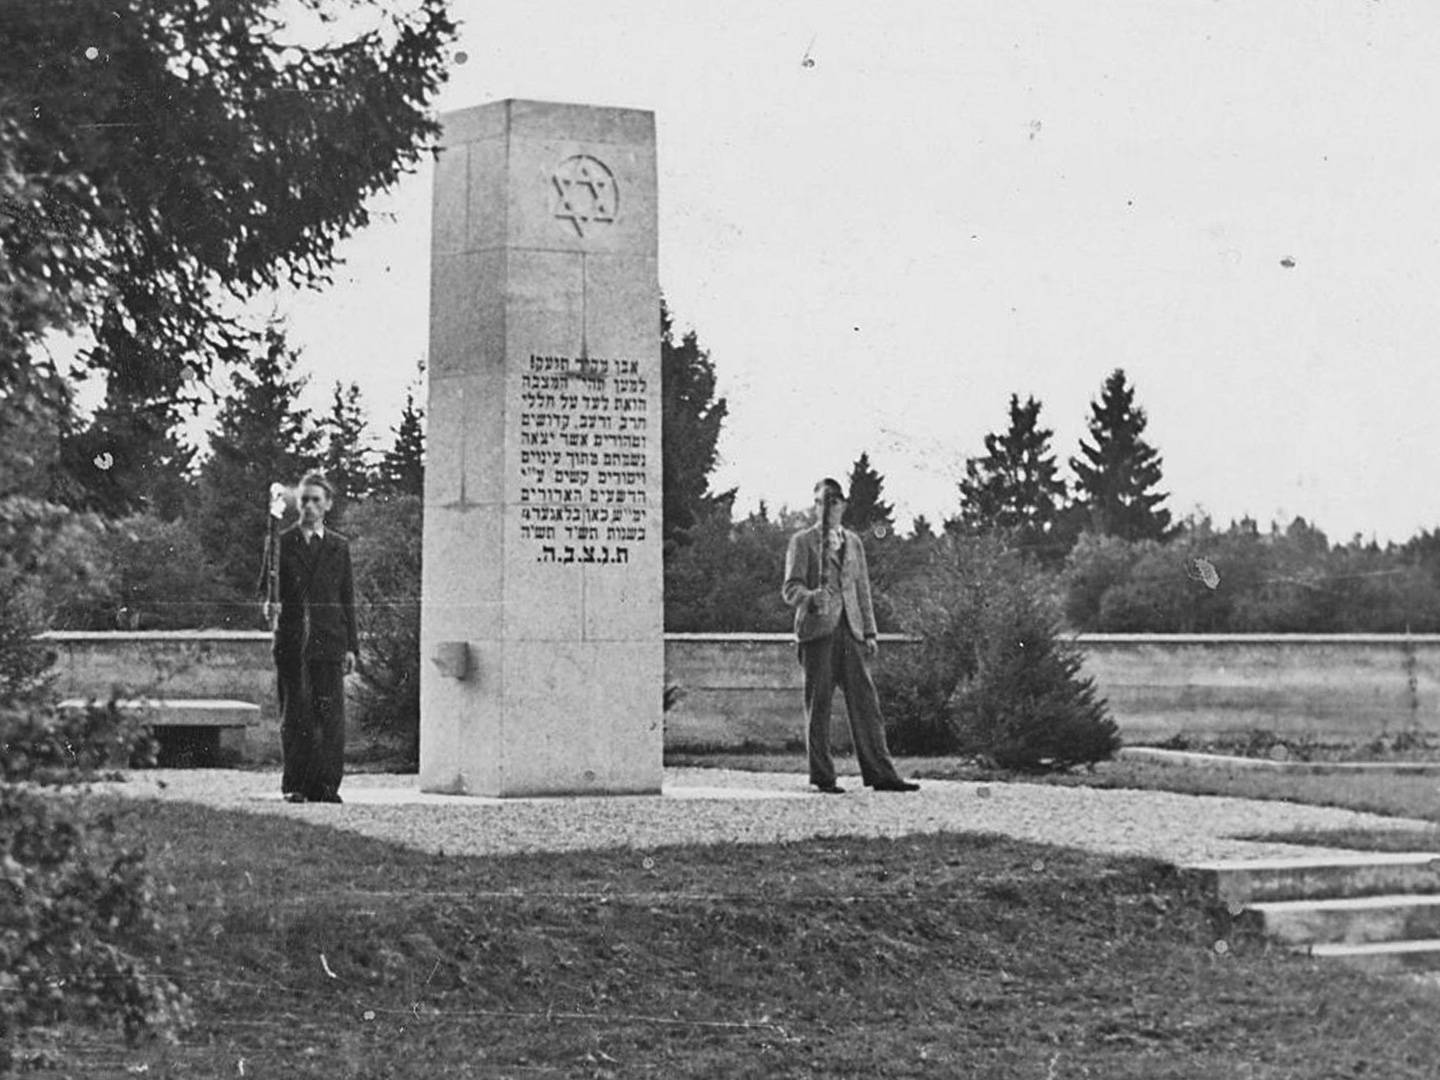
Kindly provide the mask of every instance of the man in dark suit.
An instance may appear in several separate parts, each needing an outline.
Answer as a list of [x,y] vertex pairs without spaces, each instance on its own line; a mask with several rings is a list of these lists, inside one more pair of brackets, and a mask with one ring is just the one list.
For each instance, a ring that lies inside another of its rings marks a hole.
[[919,785],[902,780],[896,771],[886,743],[878,696],[867,662],[879,652],[864,546],[859,536],[841,525],[846,502],[838,482],[828,477],[815,486],[816,524],[793,535],[788,545],[782,599],[795,610],[795,631],[805,678],[805,701],[810,782],[823,793],[840,794],[829,743],[830,714],[836,683],[844,692],[853,740],[864,783],[878,791],[916,791]]
[[[273,647],[280,703],[283,765],[282,794],[286,801],[339,803],[344,751],[344,676],[355,670],[358,646],[350,552],[346,538],[324,526],[333,499],[333,487],[324,476],[313,472],[302,479],[297,490],[299,522],[279,534],[277,567],[266,566],[264,582],[274,568],[278,573],[278,614]],[[266,598],[266,617],[270,618],[272,599]]]

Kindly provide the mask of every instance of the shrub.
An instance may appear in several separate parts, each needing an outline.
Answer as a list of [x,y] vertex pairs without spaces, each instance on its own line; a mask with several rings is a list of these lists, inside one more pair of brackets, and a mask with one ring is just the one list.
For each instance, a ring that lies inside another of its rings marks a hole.
[[367,731],[388,743],[410,763],[418,761],[420,701],[420,618],[423,509],[421,500],[414,495],[372,497],[352,506],[348,513],[362,654],[356,720]]
[[983,612],[975,675],[964,683],[954,701],[954,715],[962,751],[990,757],[1001,767],[1013,769],[1061,769],[1108,759],[1120,745],[1119,735],[1102,699],[1097,699],[1093,679],[1081,675],[1082,653],[1059,636],[1054,617],[1036,597],[1020,589]]
[[81,710],[61,711],[37,700],[12,700],[0,701],[0,729],[4,743],[0,767],[0,782],[51,785],[77,784],[108,777],[111,770],[128,766],[143,767],[155,764],[157,744],[137,717],[120,709],[115,701]]
[[100,519],[71,512],[59,506],[23,497],[0,498],[0,698],[39,689],[45,672],[54,661],[50,652],[34,640],[37,633],[64,625],[72,613],[93,606],[109,593],[111,584]]
[[[112,601],[95,615],[91,629],[163,630],[259,626],[255,599],[236,595],[205,550],[194,524],[184,521],[165,521],[153,515],[141,514],[114,521],[110,527],[110,549],[115,581]],[[261,559],[261,539],[255,538],[255,571],[258,575]]]
[[170,1036],[187,1020],[188,1004],[185,996],[144,958],[155,954],[154,941],[163,930],[156,915],[155,887],[144,866],[144,851],[125,849],[114,838],[114,821],[70,795],[44,794],[6,782],[0,785],[0,1073],[15,1064],[5,1057],[35,1029],[64,1021],[90,1023],[117,1020],[131,1043],[146,1034]]
[[1042,574],[1031,563],[993,538],[948,536],[938,541],[926,569],[895,593],[903,628],[922,641],[896,661],[888,659],[878,678],[889,718],[891,745],[899,752],[961,752],[989,758],[1002,767],[1023,769],[1062,768],[1109,758],[1120,743],[1116,729],[1091,680],[1081,675],[1082,655],[1060,637],[1057,605]]
[[137,737],[137,726],[113,706],[61,714],[49,702],[44,671],[54,659],[34,644],[33,635],[50,627],[63,605],[92,603],[103,591],[95,521],[48,504],[13,497],[0,501],[0,774],[0,1073],[16,1065],[17,1048],[41,1026],[67,1021],[118,1020],[130,1040],[147,1032],[168,1035],[185,1019],[186,1000],[168,979],[149,969],[142,957],[155,954],[150,941],[158,931],[152,885],[143,865],[143,852],[125,849],[115,841],[112,820],[93,811],[73,787],[154,748]]

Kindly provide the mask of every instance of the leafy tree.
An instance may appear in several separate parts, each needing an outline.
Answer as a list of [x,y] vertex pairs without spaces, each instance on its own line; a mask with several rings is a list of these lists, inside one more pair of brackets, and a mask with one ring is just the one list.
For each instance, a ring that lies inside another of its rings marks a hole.
[[361,403],[359,386],[353,382],[346,388],[338,380],[333,388],[331,411],[320,423],[326,441],[321,465],[326,476],[337,488],[332,518],[338,523],[343,522],[348,507],[366,496],[375,484],[374,469],[368,459],[370,451],[366,444],[366,421]]
[[960,482],[961,526],[975,532],[999,532],[1015,546],[1048,560],[1062,556],[1069,545],[1057,541],[1055,525],[1067,492],[1049,444],[1054,431],[1039,426],[1040,402],[1031,396],[1022,406],[1017,395],[1012,393],[1009,404],[1009,427],[1004,433],[985,435],[985,456],[967,459],[965,479]]
[[725,398],[715,398],[716,372],[708,351],[701,349],[693,329],[676,341],[669,307],[662,300],[660,314],[661,329],[663,532],[667,553],[690,542],[697,523],[733,497],[736,492],[712,493],[708,481],[716,465],[718,439],[729,408]]
[[843,520],[844,525],[859,532],[870,532],[879,527],[887,533],[893,530],[893,505],[880,499],[884,483],[883,477],[871,466],[867,453],[862,452],[854,464],[849,478],[846,511]]
[[207,551],[220,569],[220,583],[231,599],[251,598],[259,570],[261,553],[268,522],[269,486],[276,482],[292,484],[319,464],[319,435],[308,412],[298,404],[306,379],[297,374],[298,354],[289,346],[279,323],[271,322],[256,339],[257,350],[247,365],[236,368],[231,374],[232,394],[226,399],[210,437],[211,454],[199,468],[199,531]]
[[382,459],[375,485],[376,490],[388,495],[405,495],[423,499],[425,439],[423,423],[424,411],[415,404],[414,390],[408,392],[399,425],[394,429],[395,440]]
[[[276,0],[232,0],[208,4],[129,0],[122,14],[98,0],[63,3],[7,3],[0,15],[6,57],[0,142],[0,388],[19,384],[33,348],[48,331],[87,328],[94,339],[85,360],[103,372],[139,362],[159,388],[179,393],[190,370],[205,374],[215,360],[238,361],[246,351],[245,335],[225,307],[227,300],[281,284],[313,285],[327,282],[339,241],[368,223],[367,201],[416,165],[438,131],[426,107],[445,78],[446,49],[456,33],[442,0],[419,0],[396,11],[371,10],[371,27],[352,39],[307,47],[294,40],[285,23],[295,7]],[[355,5],[308,0],[303,6],[321,17]]]
[[[286,15],[361,9],[343,0],[227,0],[199,3],[73,1],[0,3],[5,65],[0,87],[0,519],[0,578],[53,538],[87,528],[75,514],[39,501],[53,490],[61,434],[69,429],[73,403],[63,374],[40,346],[48,333],[88,333],[84,361],[94,370],[143,372],[156,392],[118,394],[115,401],[172,401],[218,361],[240,362],[250,348],[248,334],[230,314],[236,301],[281,283],[326,283],[338,242],[368,222],[367,200],[416,164],[437,131],[426,106],[440,85],[453,28],[442,0],[412,0],[402,13],[368,12],[374,28],[348,41],[308,47],[286,40]],[[183,1014],[183,996],[143,959],[157,952],[146,932],[154,912],[140,854],[111,845],[82,799],[49,800],[8,784],[0,788],[0,851],[6,855],[9,920],[1,937],[0,1073],[27,1032],[62,1020],[119,1017],[128,1036],[172,1030]],[[93,724],[72,725],[42,702],[43,690],[24,676],[33,658],[25,625],[29,603],[0,590],[0,741],[13,751],[36,735],[76,760],[96,738]],[[47,594],[45,578],[25,570],[23,594]],[[6,777],[21,775],[29,754],[5,754]],[[225,523],[234,537],[246,527],[237,517]]]
[[1160,506],[1168,494],[1154,490],[1161,480],[1161,456],[1142,438],[1147,422],[1145,411],[1134,404],[1134,388],[1128,384],[1124,371],[1116,368],[1106,380],[1099,402],[1092,402],[1088,426],[1091,442],[1081,441],[1081,457],[1069,459],[1076,478],[1077,501],[1088,509],[1090,527],[1097,531],[1131,540],[1165,540],[1170,532],[1171,514]]

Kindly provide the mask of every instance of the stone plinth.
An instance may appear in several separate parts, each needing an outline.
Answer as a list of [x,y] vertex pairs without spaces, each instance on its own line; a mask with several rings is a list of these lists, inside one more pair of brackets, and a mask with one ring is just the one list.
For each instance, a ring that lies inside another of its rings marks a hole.
[[506,100],[447,115],[435,180],[423,574],[420,775],[424,791],[495,795],[659,792],[661,783],[663,675],[661,525],[661,418],[654,122],[649,112]]

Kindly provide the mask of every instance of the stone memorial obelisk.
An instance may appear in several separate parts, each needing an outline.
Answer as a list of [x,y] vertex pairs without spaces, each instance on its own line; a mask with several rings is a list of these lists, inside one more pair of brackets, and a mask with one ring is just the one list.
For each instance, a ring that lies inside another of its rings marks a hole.
[[655,136],[652,112],[509,100],[446,114],[435,176],[421,626],[420,778],[422,790],[492,796],[659,793],[662,779],[663,619],[661,541],[661,416]]

